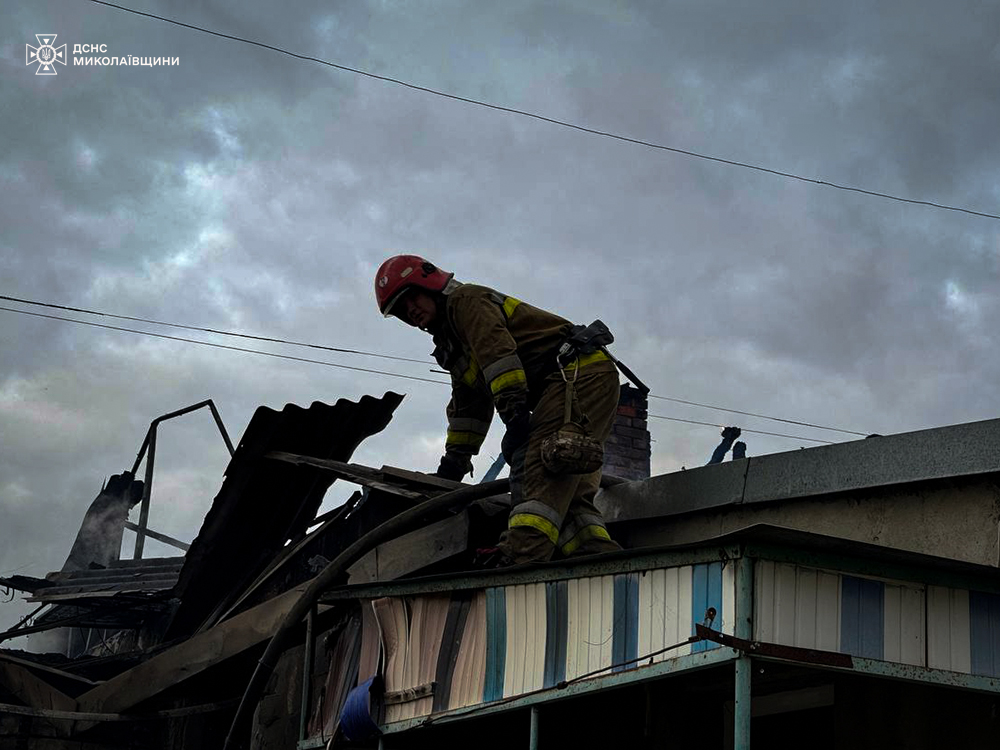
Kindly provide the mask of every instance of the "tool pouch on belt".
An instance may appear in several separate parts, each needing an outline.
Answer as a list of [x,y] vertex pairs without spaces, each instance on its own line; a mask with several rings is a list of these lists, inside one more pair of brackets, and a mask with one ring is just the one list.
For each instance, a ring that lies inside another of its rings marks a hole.
[[[588,474],[601,468],[603,461],[603,447],[600,442],[591,437],[582,423],[572,421],[572,408],[575,380],[579,373],[579,367],[574,369],[573,380],[568,379],[564,367],[563,352],[573,340],[572,334],[570,340],[559,350],[559,369],[565,383],[565,396],[564,423],[558,431],[543,440],[540,449],[543,466],[550,472],[557,475],[576,474]],[[603,327],[599,320],[590,327],[577,326],[574,330],[584,331],[598,324]],[[569,351],[573,357],[577,357],[580,352],[574,345]],[[611,335],[604,326],[610,344]],[[584,415],[581,421],[587,422]]]
[[586,429],[578,423],[568,421],[555,433],[545,438],[541,445],[541,456],[544,467],[550,472],[557,475],[576,474],[588,474],[602,467],[603,461],[603,447],[598,441],[588,435]]

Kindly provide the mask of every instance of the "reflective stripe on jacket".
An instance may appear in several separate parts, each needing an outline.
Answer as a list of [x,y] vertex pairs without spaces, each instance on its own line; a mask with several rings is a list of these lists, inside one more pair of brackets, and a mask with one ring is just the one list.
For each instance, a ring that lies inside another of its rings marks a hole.
[[[572,324],[566,319],[484,286],[452,281],[444,291],[446,300],[444,328],[435,337],[435,358],[452,376],[452,397],[447,409],[448,427],[446,450],[476,455],[486,436],[496,407],[503,413],[506,404],[518,401],[532,405],[541,394],[546,376],[555,371],[555,352],[568,335]],[[601,351],[580,359],[580,367],[603,360],[610,369],[615,367]]]

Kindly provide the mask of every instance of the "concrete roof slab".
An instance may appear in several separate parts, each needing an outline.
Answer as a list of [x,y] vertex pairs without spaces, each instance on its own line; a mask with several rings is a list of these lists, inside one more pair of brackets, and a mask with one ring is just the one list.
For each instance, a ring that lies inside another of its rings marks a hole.
[[744,503],[767,502],[912,482],[960,477],[1000,471],[1000,420],[984,421],[861,440],[751,458],[743,499]]

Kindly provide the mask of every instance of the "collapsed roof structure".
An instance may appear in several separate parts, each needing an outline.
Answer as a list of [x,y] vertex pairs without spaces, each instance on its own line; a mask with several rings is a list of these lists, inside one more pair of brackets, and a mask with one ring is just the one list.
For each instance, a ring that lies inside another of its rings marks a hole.
[[[473,551],[494,541],[510,506],[501,481],[471,487],[403,469],[362,467],[348,462],[360,442],[388,426],[401,395],[256,412],[234,452],[224,482],[195,540],[178,557],[118,560],[123,529],[154,537],[144,523],[128,526],[128,508],[148,503],[153,474],[136,481],[138,465],[109,481],[93,504],[64,569],[40,579],[17,575],[0,582],[24,592],[42,609],[0,638],[62,627],[62,654],[0,651],[0,736],[17,737],[28,748],[336,747],[527,746],[695,744],[710,748],[749,748],[789,744],[843,748],[979,745],[1000,735],[1000,487],[1000,419],[732,461],[649,478],[644,406],[626,385],[610,456],[599,504],[624,552],[499,571],[470,571]],[[343,506],[316,517],[323,495],[336,478],[362,487]],[[931,718],[944,711],[963,719],[940,730]],[[155,420],[144,447],[155,450]]]

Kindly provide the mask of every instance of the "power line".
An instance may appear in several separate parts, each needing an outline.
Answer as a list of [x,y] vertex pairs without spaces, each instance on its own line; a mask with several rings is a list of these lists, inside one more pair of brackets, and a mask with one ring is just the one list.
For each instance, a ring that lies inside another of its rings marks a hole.
[[677,398],[656,395],[651,393],[649,398],[654,398],[694,406],[760,418],[819,429],[840,432],[865,437],[868,433],[861,432],[832,427],[828,427],[806,422],[775,417],[734,409],[726,409],[722,407],[704,404]]
[[[28,305],[38,306],[112,318],[150,323],[163,326],[206,332],[216,334],[326,350],[335,352],[356,354],[426,364],[425,360],[420,360],[359,350],[340,348],[248,334],[205,327],[173,323],[88,309],[9,296],[0,294],[0,300],[12,301]],[[867,433],[783,418],[654,394],[649,394],[649,397],[723,412],[740,414],[785,423],[861,436],[865,436]],[[56,317],[56,319],[87,324],[83,321]],[[137,333],[147,333],[131,329],[120,329]],[[442,371],[431,370],[435,372],[447,373]]]
[[179,337],[122,327],[27,311],[0,306],[0,310],[38,317],[75,323],[100,328],[149,336],[157,338],[201,345],[225,350],[256,354],[288,360],[321,365],[354,371],[395,377],[424,382],[451,385],[446,381],[425,378],[367,368],[362,368],[335,363],[240,347],[225,345],[193,339]]
[[[829,444],[835,444],[832,441],[778,433],[741,428],[741,432],[746,433],[752,433],[815,442]],[[678,422],[697,425],[709,426],[718,428],[724,426],[718,424],[692,420],[683,419],[674,417],[648,414],[648,418],[653,418]]]
[[[449,382],[372,369],[355,367],[319,360],[311,359],[247,348],[225,345],[193,339],[172,336],[129,328],[79,320],[72,318],[22,310],[0,306],[0,310],[29,316],[74,323],[87,326],[148,336],[162,339],[206,346],[224,350],[255,354],[293,361],[308,363],[349,370],[436,384],[450,385]],[[828,441],[811,438],[747,429],[744,432],[768,435],[815,442],[831,443]],[[721,427],[721,425],[652,414],[648,414],[650,418],[667,420],[714,427]]]
[[333,347],[305,342],[301,342],[216,329],[161,321],[139,317],[116,314],[57,304],[36,301],[4,295],[0,295],[0,300],[4,300],[24,304],[111,318],[145,323],[168,327],[204,332],[221,335],[309,348],[341,353],[346,353],[430,365],[430,361],[377,353],[360,350]]
[[806,177],[801,175],[652,142],[595,129],[531,112],[461,96],[320,59],[292,52],[283,48],[233,35],[226,34],[161,16],[137,10],[103,0],[89,0],[94,3],[223,38],[271,50],[301,60],[313,62],[343,71],[394,84],[425,93],[477,106],[530,118],[551,124],[598,136],[709,161],[756,171],[803,182],[887,199],[899,202],[964,213],[1000,221],[1000,215],[982,212],[962,207],[903,197],[887,193]]
[[[23,304],[63,310],[98,316],[149,323],[164,326],[256,340],[313,348],[342,353],[347,353],[426,364],[427,361],[366,351],[333,347],[309,343],[248,334],[205,327],[180,324],[104,312],[82,308],[3,295],[0,295],[0,300],[12,301]],[[649,394],[649,397],[728,413],[735,413],[773,421],[865,437],[867,433],[820,425],[807,422],[782,418],[654,394]],[[449,373],[439,370],[430,371],[447,375]]]

